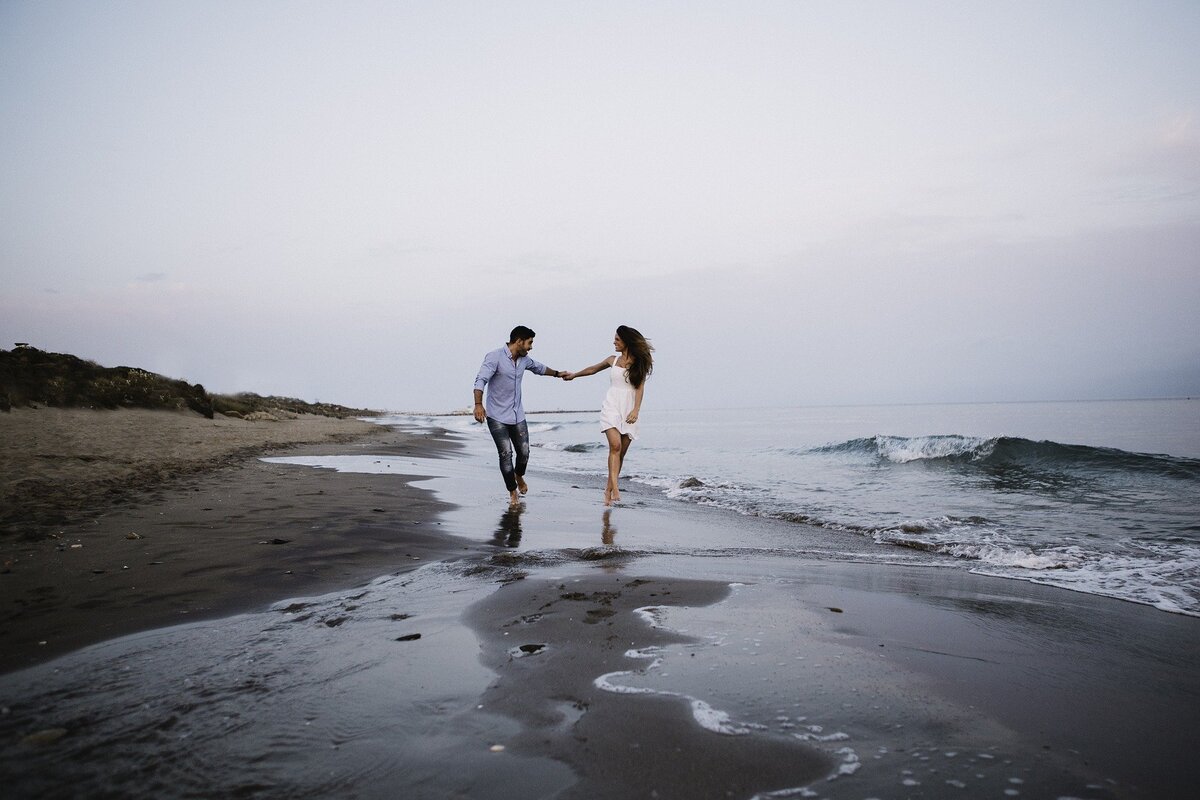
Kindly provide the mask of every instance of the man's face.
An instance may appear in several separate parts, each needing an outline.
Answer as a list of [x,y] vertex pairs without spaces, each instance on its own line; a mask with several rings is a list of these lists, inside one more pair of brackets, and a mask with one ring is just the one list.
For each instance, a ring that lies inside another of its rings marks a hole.
[[515,355],[518,357],[524,356],[533,350],[534,338],[531,337],[527,339],[519,339],[514,343],[515,351]]

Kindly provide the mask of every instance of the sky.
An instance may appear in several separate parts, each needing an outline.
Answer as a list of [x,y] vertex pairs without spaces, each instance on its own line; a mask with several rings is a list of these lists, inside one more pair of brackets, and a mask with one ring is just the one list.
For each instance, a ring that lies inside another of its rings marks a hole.
[[[537,331],[533,357],[553,368],[576,371],[610,354],[616,325],[637,327],[657,348],[643,413],[652,409],[1131,398],[1200,395],[1200,2],[1107,1],[851,2],[365,2],[0,0],[0,349],[21,342],[114,365],[138,366],[223,392],[249,391],[389,410],[447,411],[467,408],[479,362],[520,323]],[[565,382],[528,376],[527,409],[597,408],[606,381]]]

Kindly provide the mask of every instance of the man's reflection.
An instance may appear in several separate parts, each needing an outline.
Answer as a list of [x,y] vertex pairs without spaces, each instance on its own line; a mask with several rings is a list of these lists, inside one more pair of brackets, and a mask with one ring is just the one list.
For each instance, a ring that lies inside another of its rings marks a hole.
[[525,503],[518,503],[517,505],[511,506],[503,513],[493,537],[493,543],[498,546],[514,548],[519,546],[522,532],[520,517],[525,508]]
[[602,543],[606,545],[613,545],[614,539],[617,529],[611,523],[611,517],[612,509],[608,508],[603,512],[602,519]]

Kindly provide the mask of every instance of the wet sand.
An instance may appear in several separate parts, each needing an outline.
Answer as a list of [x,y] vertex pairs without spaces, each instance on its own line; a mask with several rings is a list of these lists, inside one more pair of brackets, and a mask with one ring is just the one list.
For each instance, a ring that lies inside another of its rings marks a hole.
[[[835,558],[791,559],[743,548],[728,540],[728,525],[752,529],[761,522],[709,509],[663,508],[649,498],[608,514],[571,512],[599,494],[598,484],[565,491],[557,520],[527,510],[520,515],[520,548],[506,548],[490,561],[518,575],[466,615],[482,642],[484,660],[499,676],[484,697],[523,723],[523,734],[511,740],[521,753],[547,755],[570,764],[580,779],[563,797],[624,797],[654,789],[658,797],[750,796],[804,785],[788,781],[815,767],[822,774],[807,787],[818,797],[982,797],[1164,798],[1189,796],[1200,772],[1190,754],[1200,708],[1200,620],[1121,601],[920,563],[851,563]],[[659,634],[628,635],[644,606],[661,607],[665,626],[681,637],[651,660],[631,657],[621,648],[657,647]],[[692,698],[731,715],[724,736],[707,730],[687,709]],[[571,546],[565,552],[591,567],[541,563],[547,542]],[[592,681],[616,669],[633,673],[611,682],[642,693],[599,692]],[[473,512],[459,508],[447,515],[451,526]],[[721,788],[710,795],[688,795],[697,785]],[[527,655],[511,649],[522,644],[547,646]],[[614,762],[630,768],[612,775]],[[726,537],[727,549],[709,547]],[[770,752],[771,769],[758,760]],[[624,587],[644,580],[636,593]]]
[[[510,512],[485,440],[456,442],[386,431],[348,444],[289,452],[359,454],[376,474],[254,460],[99,519],[115,547],[177,537],[189,544],[145,553],[175,573],[143,595],[104,586],[107,574],[72,573],[96,596],[53,597],[25,622],[66,614],[77,643],[99,642],[45,664],[0,676],[0,766],[22,796],[67,797],[98,789],[125,796],[253,794],[270,797],[670,798],[791,796],[1156,798],[1189,796],[1200,775],[1189,750],[1200,714],[1200,620],[1137,605],[936,566],[936,560],[914,553],[903,563],[851,563],[821,532],[787,528],[786,536],[811,536],[810,556],[783,556],[768,545],[779,525],[666,501],[646,487],[630,486],[621,508],[602,510],[598,481],[530,473],[531,495]],[[143,633],[114,639],[95,625],[140,618]],[[215,621],[149,631],[149,623],[199,618]],[[140,541],[114,538],[134,523],[154,534]],[[439,475],[428,483],[397,475]]]
[[609,684],[596,685],[599,677],[642,669],[651,654],[671,645],[700,644],[699,640],[647,623],[651,608],[707,606],[725,599],[731,590],[721,582],[637,577],[603,572],[565,580],[524,580],[507,585],[471,609],[466,618],[482,639],[482,661],[499,675],[480,699],[484,707],[519,720],[523,729],[506,743],[515,753],[544,757],[569,764],[579,779],[561,796],[582,798],[693,797],[703,788],[704,796],[748,798],[765,788],[785,789],[817,782],[836,769],[836,760],[781,731],[749,736],[720,716],[720,712],[702,706],[699,725],[693,699],[672,693],[614,692]]
[[209,420],[191,412],[24,409],[0,415],[8,530],[0,540],[0,672],[27,666],[82,646],[132,632],[257,608],[279,599],[350,586],[448,554],[447,538],[437,533],[437,513],[446,507],[428,491],[385,476],[322,474],[313,470],[289,470],[260,462],[259,455],[362,451],[394,455],[415,452],[432,455],[453,450],[452,445],[429,437],[403,434],[368,422],[314,416],[275,421]]

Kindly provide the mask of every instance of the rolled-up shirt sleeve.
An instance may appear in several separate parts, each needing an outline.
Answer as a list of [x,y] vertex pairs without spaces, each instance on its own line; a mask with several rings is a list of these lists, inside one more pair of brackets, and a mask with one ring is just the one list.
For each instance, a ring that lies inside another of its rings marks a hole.
[[498,363],[495,350],[486,354],[484,358],[474,383],[474,388],[482,391],[496,373],[498,367]]
[[538,375],[545,375],[548,368],[544,365],[530,358],[526,357],[529,363],[525,368],[532,371]]

